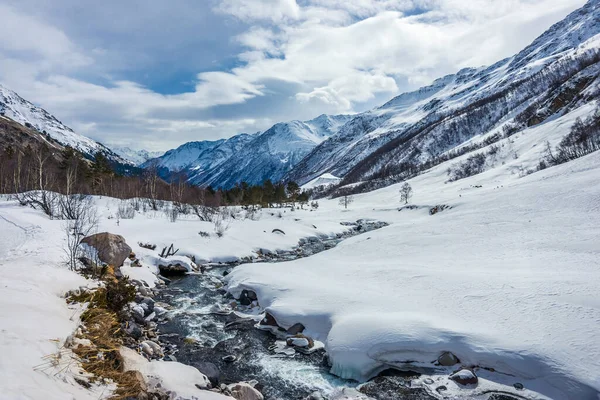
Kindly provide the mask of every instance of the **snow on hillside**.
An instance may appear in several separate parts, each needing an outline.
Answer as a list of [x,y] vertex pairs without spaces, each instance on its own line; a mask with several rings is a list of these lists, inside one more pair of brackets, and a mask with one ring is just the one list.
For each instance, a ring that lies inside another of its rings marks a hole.
[[339,183],[341,179],[329,173],[325,173],[302,186],[301,188],[305,190],[314,188],[322,186],[326,186],[334,184]]
[[[548,77],[515,88],[508,94],[504,93],[513,83],[531,78],[544,67],[554,64],[556,70],[563,68],[585,52],[591,50],[600,51],[600,2],[591,0],[582,8],[574,12],[552,27],[521,52],[489,67],[463,69],[455,74],[438,79],[431,85],[412,92],[402,94],[380,107],[357,115],[340,129],[337,133],[311,151],[286,177],[303,184],[326,172],[342,177],[357,167],[362,167],[355,174],[357,179],[400,161],[425,161],[460,144],[476,134],[483,134],[530,105],[543,98],[542,94],[553,90]],[[383,152],[382,147],[394,140],[395,145]],[[552,112],[563,111],[557,105]],[[481,110],[486,103],[491,110]],[[378,150],[377,154],[366,160]]]
[[[600,345],[597,340],[600,311],[598,301],[600,257],[597,238],[600,234],[597,200],[600,196],[600,152],[569,163],[524,176],[518,172],[539,161],[545,139],[555,143],[565,135],[577,116],[585,115],[591,111],[582,107],[566,116],[525,131],[503,144],[515,150],[499,155],[496,165],[482,174],[447,184],[447,162],[410,181],[414,190],[413,209],[399,209],[399,184],[358,196],[348,212],[341,214],[335,201],[322,201],[318,212],[326,215],[337,214],[346,219],[371,218],[390,222],[391,226],[349,239],[330,251],[288,263],[243,265],[229,274],[229,288],[236,296],[243,288],[256,291],[261,305],[285,328],[299,322],[307,326],[305,333],[325,342],[334,374],[363,381],[389,367],[410,368],[414,366],[430,367],[441,351],[452,351],[465,364],[493,368],[501,375],[478,369],[482,382],[471,398],[501,383],[511,386],[515,381],[552,399],[592,399],[600,390]],[[455,383],[435,377],[436,385],[445,384],[452,394],[458,389]],[[438,204],[451,207],[431,216],[429,210]]]
[[106,150],[103,146],[93,140],[76,133],[53,116],[43,109],[24,99],[16,93],[1,85],[0,86],[0,115],[5,115],[23,125],[29,124],[37,130],[41,132],[45,132],[51,137],[63,145],[67,145],[79,150],[87,154],[92,155],[99,151]]

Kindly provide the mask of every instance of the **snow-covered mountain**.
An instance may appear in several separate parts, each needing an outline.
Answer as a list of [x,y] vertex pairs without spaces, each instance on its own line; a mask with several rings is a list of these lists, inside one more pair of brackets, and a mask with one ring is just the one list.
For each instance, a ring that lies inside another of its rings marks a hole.
[[600,35],[600,1],[590,0],[586,5],[553,26],[517,55],[488,67],[464,69],[455,74],[438,79],[431,85],[409,93],[404,93],[378,108],[355,116],[334,135],[312,150],[285,178],[297,181],[302,184],[326,173],[346,178],[347,183],[398,173],[407,163],[418,164],[429,161],[477,136],[490,134],[507,125],[507,130],[517,130],[542,122],[553,114],[562,113],[582,102],[592,101],[598,94]]
[[240,134],[227,139],[212,141],[189,142],[176,149],[166,152],[163,156],[147,162],[145,166],[152,164],[158,166],[162,173],[183,171],[187,173],[190,182],[194,184],[228,188],[243,181],[252,184],[262,183],[266,179],[278,181],[318,144],[337,132],[340,127],[352,117],[347,115],[321,115],[313,120],[278,123],[266,131],[253,134]]
[[128,147],[111,147],[112,150],[118,155],[124,159],[130,161],[134,165],[138,166],[153,158],[159,157],[165,153],[161,151],[157,151],[153,152],[145,150],[135,150]]
[[58,143],[63,146],[69,146],[83,153],[89,157],[93,157],[96,153],[101,152],[111,161],[121,164],[132,164],[120,156],[107,147],[102,144],[75,132],[52,115],[45,110],[24,99],[15,92],[0,84],[0,115],[5,116],[29,128],[33,128],[39,132],[47,135]]
[[322,116],[310,121],[294,121],[277,124],[265,132],[249,136],[236,136],[225,141],[187,143],[157,159],[161,167],[172,171],[185,170],[193,184],[230,187],[239,182],[259,183],[266,179],[277,180],[294,180],[302,185],[328,173],[341,178],[347,183],[397,175],[407,168],[429,162],[452,150],[479,137],[512,134],[529,126],[542,123],[553,115],[562,113],[598,97],[600,37],[600,1],[590,0],[586,5],[553,26],[518,54],[488,67],[467,68],[436,80],[430,85],[415,91],[401,94],[380,107],[352,116]]

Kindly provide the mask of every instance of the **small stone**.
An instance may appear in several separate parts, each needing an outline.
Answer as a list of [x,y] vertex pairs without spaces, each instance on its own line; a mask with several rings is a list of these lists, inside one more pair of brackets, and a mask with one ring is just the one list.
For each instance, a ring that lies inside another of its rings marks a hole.
[[222,357],[222,361],[229,363],[235,362],[237,359],[238,358],[234,355],[229,355]]
[[461,385],[477,385],[478,379],[474,372],[468,369],[462,369],[449,376],[449,380],[450,379]]
[[514,388],[518,390],[522,390],[524,389],[524,385],[520,383],[516,382],[518,383],[513,384]]
[[307,338],[300,337],[300,338],[293,337],[287,339],[286,342],[288,346],[304,347],[308,347],[309,346],[309,342]]
[[247,383],[243,382],[235,384],[229,385],[228,387],[231,392],[232,397],[238,400],[264,400],[263,395],[257,390]]
[[295,335],[303,332],[305,328],[303,324],[299,323],[296,323],[289,328],[287,329],[287,333],[291,335]]
[[444,385],[442,385],[440,386],[435,389],[436,391],[436,392],[440,393],[446,391],[447,391],[447,387]]
[[125,329],[126,334],[134,338],[134,339],[138,339],[142,337],[143,333],[142,330],[138,324],[137,324],[133,321],[129,321],[126,328]]
[[154,311],[154,309],[155,303],[153,299],[149,297],[144,297],[141,301],[140,303],[146,305],[147,312],[147,316],[148,315]]
[[440,365],[443,366],[451,366],[455,365],[460,362],[459,360],[453,353],[449,352],[444,352],[439,356],[437,360]]
[[434,383],[434,380],[430,378],[426,378],[425,380],[424,378],[424,383],[430,385]]
[[131,310],[132,315],[136,322],[140,323],[144,323],[145,309],[144,307],[138,304],[134,306],[133,306]]
[[266,313],[264,318],[260,321],[260,325],[267,326],[271,326],[278,327],[278,325],[275,319],[271,314],[267,313]]
[[142,352],[151,357],[152,357],[154,353],[152,347],[146,342],[142,342],[141,344],[140,342],[140,347],[142,351]]
[[147,353],[148,355],[155,356],[160,358],[164,356],[162,349],[159,344],[156,343],[148,340],[141,343],[142,349],[144,352],[148,351],[143,349],[150,347],[152,351],[149,353]]

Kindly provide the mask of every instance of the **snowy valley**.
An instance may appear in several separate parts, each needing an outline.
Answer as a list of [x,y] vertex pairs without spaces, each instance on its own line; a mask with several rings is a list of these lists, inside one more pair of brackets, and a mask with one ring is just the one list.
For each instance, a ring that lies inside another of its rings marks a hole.
[[370,111],[279,123],[261,132],[239,134],[225,139],[192,141],[161,154],[124,147],[111,149],[70,129],[51,114],[0,85],[0,399],[283,400],[600,400],[600,9],[600,2],[591,0],[553,26],[518,54],[488,67],[468,68],[434,81],[431,85],[400,95]]

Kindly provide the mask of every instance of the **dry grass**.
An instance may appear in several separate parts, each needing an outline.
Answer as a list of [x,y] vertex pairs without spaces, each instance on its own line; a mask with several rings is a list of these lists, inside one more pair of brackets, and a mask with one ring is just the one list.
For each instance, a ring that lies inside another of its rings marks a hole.
[[[93,375],[91,382],[113,382],[117,384],[117,389],[111,398],[119,400],[130,398],[137,398],[145,389],[142,382],[138,380],[135,371],[124,372],[123,360],[119,351],[122,344],[122,332],[118,312],[122,306],[122,301],[129,299],[136,292],[127,283],[121,284],[110,280],[104,288],[100,288],[92,292],[88,292],[75,296],[71,296],[67,301],[74,302],[89,302],[88,308],[81,316],[83,327],[82,333],[79,337],[90,341],[93,345],[89,346],[80,345],[72,350],[79,358],[83,369]],[[114,298],[119,300],[114,304]]]

